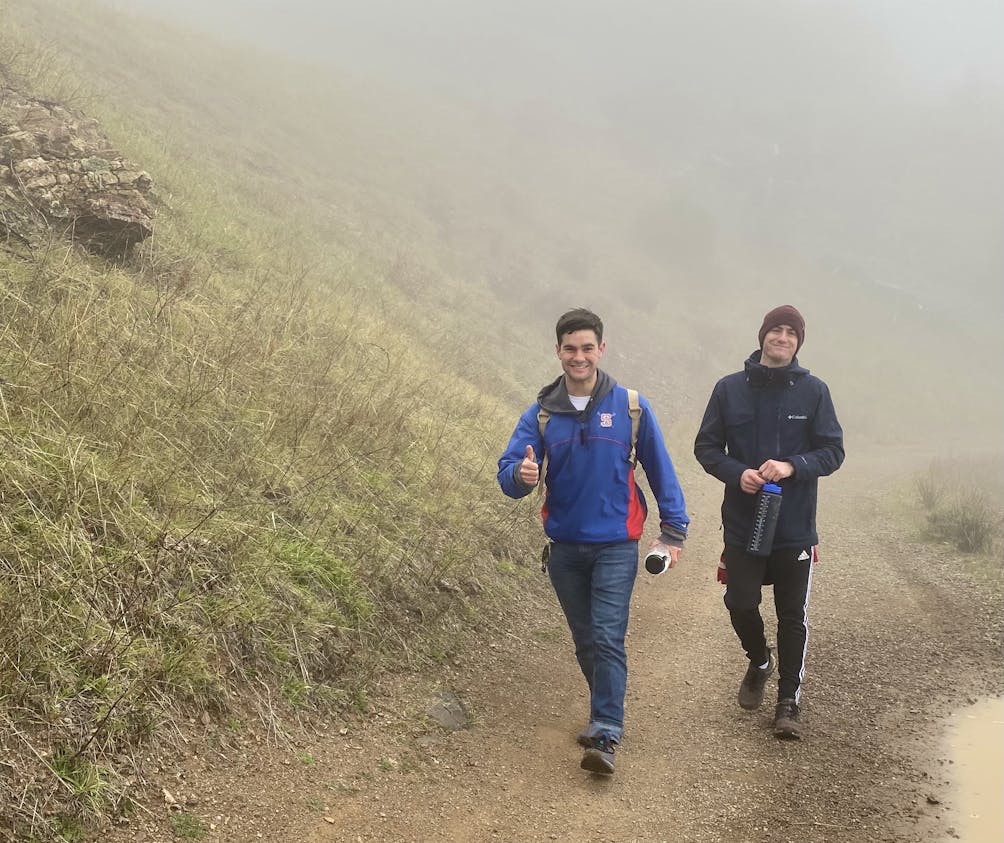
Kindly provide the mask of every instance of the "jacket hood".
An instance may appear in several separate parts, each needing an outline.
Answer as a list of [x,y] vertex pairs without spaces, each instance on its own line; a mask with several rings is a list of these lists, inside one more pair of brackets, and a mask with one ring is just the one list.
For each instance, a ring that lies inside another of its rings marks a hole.
[[[554,381],[542,387],[537,397],[540,407],[552,413],[574,414],[578,412],[569,400],[564,374]],[[594,406],[608,394],[617,385],[614,379],[601,370],[597,370],[597,380],[584,413],[588,415]]]
[[761,363],[761,350],[757,349],[745,360],[744,369],[747,382],[754,386],[766,386],[775,384],[784,385],[793,385],[795,380],[809,374],[809,370],[800,366],[796,356],[788,366],[780,367],[767,367]]

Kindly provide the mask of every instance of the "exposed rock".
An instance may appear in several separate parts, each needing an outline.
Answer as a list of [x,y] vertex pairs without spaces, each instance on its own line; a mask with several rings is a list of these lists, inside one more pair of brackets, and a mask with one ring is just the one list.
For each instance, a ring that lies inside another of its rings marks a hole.
[[447,691],[439,691],[436,699],[427,711],[427,716],[449,731],[455,731],[466,729],[469,724],[469,717],[465,707],[462,702],[454,693]]
[[74,113],[60,105],[23,96],[0,82],[0,241],[32,247],[48,240],[54,233],[68,236],[91,251],[108,256],[119,256],[152,233],[154,211],[148,199],[152,186],[150,176],[117,154],[94,120]]

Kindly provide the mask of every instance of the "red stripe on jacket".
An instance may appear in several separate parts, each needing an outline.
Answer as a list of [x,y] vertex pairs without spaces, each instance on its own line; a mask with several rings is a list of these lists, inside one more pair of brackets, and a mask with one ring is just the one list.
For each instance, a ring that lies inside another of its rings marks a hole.
[[629,497],[628,508],[628,515],[626,525],[628,538],[632,540],[639,540],[643,532],[646,512],[642,505],[638,490],[635,483],[634,471],[630,471],[628,475],[628,493]]

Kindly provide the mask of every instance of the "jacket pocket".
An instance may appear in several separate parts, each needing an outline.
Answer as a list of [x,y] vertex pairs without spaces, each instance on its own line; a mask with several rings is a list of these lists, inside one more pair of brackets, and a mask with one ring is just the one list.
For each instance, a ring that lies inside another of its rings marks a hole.
[[811,419],[807,413],[795,411],[785,413],[780,420],[779,437],[780,456],[792,456],[810,449],[809,435],[811,428]]
[[748,462],[749,456],[756,448],[755,437],[755,414],[751,412],[740,412],[729,415],[725,420],[725,431],[727,450],[731,456]]
[[725,420],[725,427],[727,435],[742,435],[747,432],[752,435],[755,416],[754,412],[743,412],[729,415]]

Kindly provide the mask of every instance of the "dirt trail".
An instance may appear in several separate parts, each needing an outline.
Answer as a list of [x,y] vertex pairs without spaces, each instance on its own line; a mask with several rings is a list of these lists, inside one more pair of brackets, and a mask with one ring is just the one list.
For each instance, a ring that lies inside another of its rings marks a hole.
[[[581,772],[574,736],[587,717],[585,690],[559,613],[530,620],[530,630],[458,671],[453,682],[474,714],[471,729],[437,736],[416,727],[415,711],[383,710],[380,727],[327,735],[314,746],[309,770],[291,761],[277,774],[274,767],[234,764],[231,794],[218,776],[201,784],[188,759],[189,785],[213,795],[202,811],[220,823],[204,839],[296,841],[611,841],[924,841],[952,839],[951,794],[941,741],[945,716],[974,697],[1004,693],[999,580],[975,585],[943,548],[914,544],[889,524],[880,492],[860,492],[864,481],[849,467],[823,482],[820,527],[824,539],[811,590],[809,655],[802,703],[807,736],[802,742],[778,742],[769,732],[775,682],[761,711],[751,714],[736,707],[735,690],[745,666],[714,580],[720,486],[709,478],[686,487],[695,522],[682,566],[655,579],[642,572],[637,583],[629,642],[628,724],[615,776],[606,780]],[[765,591],[765,618],[775,624],[769,593]],[[120,839],[157,840],[156,834],[133,833]],[[252,804],[240,809],[240,791]]]

